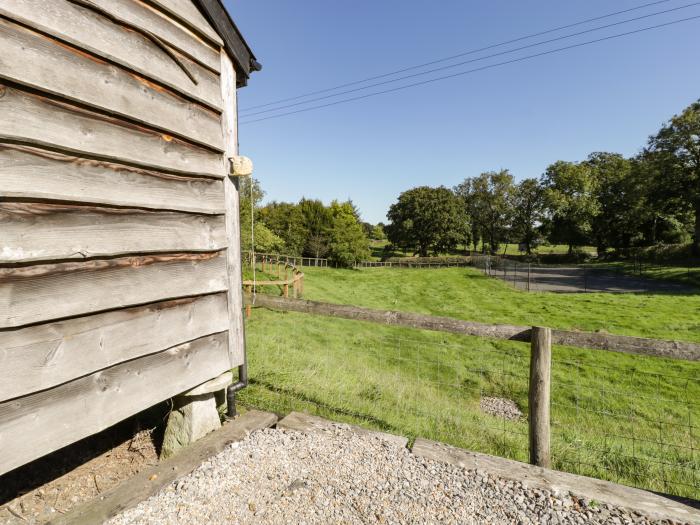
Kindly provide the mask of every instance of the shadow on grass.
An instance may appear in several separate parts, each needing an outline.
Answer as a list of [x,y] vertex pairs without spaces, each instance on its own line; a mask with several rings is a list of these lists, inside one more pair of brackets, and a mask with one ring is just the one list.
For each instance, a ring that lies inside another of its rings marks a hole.
[[299,399],[299,400],[313,405],[332,414],[348,417],[358,420],[364,421],[376,426],[380,430],[401,435],[400,429],[381,419],[374,416],[351,410],[336,407],[307,394],[302,393],[288,388],[280,387],[259,379],[251,378],[249,384],[259,386],[277,394]]

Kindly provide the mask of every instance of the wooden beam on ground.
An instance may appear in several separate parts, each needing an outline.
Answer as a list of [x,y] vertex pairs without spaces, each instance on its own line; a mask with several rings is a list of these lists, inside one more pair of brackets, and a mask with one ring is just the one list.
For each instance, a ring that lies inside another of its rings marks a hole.
[[233,443],[244,440],[252,432],[273,426],[278,417],[271,413],[253,410],[245,413],[235,420],[224,424],[222,428],[208,435],[173,457],[150,468],[123,482],[94,500],[66,514],[50,521],[48,525],[70,525],[102,523],[147,499],[175,481],[189,474],[206,460],[221,452]]
[[[529,327],[511,325],[493,325],[442,317],[438,317],[406,312],[386,311],[360,307],[291,299],[262,294],[257,294],[255,306],[264,307],[282,311],[290,311],[372,322],[382,324],[476,336],[480,337],[529,342],[531,337],[531,331]],[[700,361],[700,343],[680,341],[663,340],[585,332],[577,332],[552,329],[552,344],[651,356],[694,361]]]

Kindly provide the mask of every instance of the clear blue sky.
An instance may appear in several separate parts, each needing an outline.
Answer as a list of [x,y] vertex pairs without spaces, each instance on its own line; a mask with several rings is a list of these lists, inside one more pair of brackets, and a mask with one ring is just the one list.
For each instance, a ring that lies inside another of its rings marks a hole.
[[[240,125],[241,154],[252,157],[267,200],[297,201],[302,196],[329,200],[351,198],[369,222],[386,221],[385,214],[400,192],[418,185],[452,186],[483,171],[507,168],[518,178],[539,177],[548,164],[558,159],[577,161],[594,151],[614,151],[633,156],[666,119],[700,97],[700,20],[693,21],[377,97],[262,122]],[[252,76],[249,86],[239,91],[240,109],[340,84],[650,2],[646,0],[511,1],[501,0],[347,0],[224,0],[227,7],[264,68]],[[679,18],[700,15],[700,5],[683,10],[453,70],[457,71]],[[693,2],[674,1],[529,41],[525,44]]]

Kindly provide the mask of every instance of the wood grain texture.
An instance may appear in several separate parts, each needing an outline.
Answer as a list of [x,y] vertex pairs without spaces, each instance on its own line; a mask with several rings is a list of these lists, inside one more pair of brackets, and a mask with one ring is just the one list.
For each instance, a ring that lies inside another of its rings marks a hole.
[[[228,282],[229,344],[229,353],[232,367],[242,365],[245,361],[245,344],[243,320],[241,252],[240,247],[241,236],[240,225],[239,181],[226,176],[223,181],[225,198],[227,243],[228,247],[226,251]],[[223,132],[225,139],[225,159],[238,155],[236,74],[233,65],[226,52],[222,49],[221,56],[221,74],[222,96],[224,103],[224,111],[222,117]]]
[[165,15],[160,11],[139,0],[90,0],[94,5],[136,28],[150,32],[162,41],[202,65],[218,73],[220,69],[219,50],[211,46],[200,37],[172,18]]
[[223,47],[224,43],[222,39],[210,25],[191,0],[151,0],[150,3],[157,6],[181,23],[200,33],[206,37],[219,47]]
[[197,82],[193,83],[187,75],[170,56],[144,35],[115,23],[92,11],[76,5],[67,0],[0,0],[0,14],[39,30],[93,54],[132,70],[147,78],[166,86],[217,110],[221,109],[221,93],[217,74],[205,68],[176,52],[175,53]]
[[224,216],[201,215],[166,212],[147,211],[123,208],[109,208],[79,205],[28,203],[0,203],[0,264],[10,264],[56,260],[81,259],[143,253],[206,252],[222,250],[227,244]]
[[223,184],[221,180],[165,174],[112,163],[85,159],[26,147],[0,144],[0,199],[25,199],[73,202],[210,214],[223,214],[225,210]]
[[40,265],[15,268],[0,268],[0,328],[14,328],[32,324],[165,300],[227,291],[226,265],[225,256],[215,254],[187,254],[167,256],[145,256]]
[[157,352],[204,336],[226,331],[228,327],[226,294],[211,295],[170,301],[77,318],[59,322],[32,326],[16,330],[0,331],[0,368],[5,376],[13,380],[0,382],[0,402],[49,388],[132,359]]
[[228,368],[226,332],[199,339],[161,352],[124,363],[45,391],[9,401],[0,404],[0,474],[102,430],[146,408],[189,389],[220,374]]
[[[381,324],[403,326],[411,328],[439,331],[481,337],[528,342],[532,339],[530,327],[508,325],[492,325],[443,317],[430,316],[406,312],[386,311],[360,307],[290,299],[268,295],[257,294],[256,305],[283,311],[291,311],[373,322]],[[584,332],[577,332],[552,329],[552,342],[556,344],[593,349],[692,361],[700,361],[700,343],[651,339],[636,337]]]
[[218,114],[184,98],[145,79],[82,51],[8,21],[0,19],[0,47],[4,51],[0,57],[0,78],[12,81],[119,116],[126,117],[134,121],[221,151],[223,144],[220,119]]
[[18,143],[32,146],[56,148],[66,153],[91,156],[104,160],[134,164],[144,168],[166,170],[172,172],[221,178],[225,175],[221,154],[183,142],[170,136],[119,120],[0,84],[0,142]]
[[531,343],[528,398],[529,457],[531,464],[545,468],[551,468],[550,441],[550,395],[551,385],[552,335],[550,328],[542,327],[532,327]]

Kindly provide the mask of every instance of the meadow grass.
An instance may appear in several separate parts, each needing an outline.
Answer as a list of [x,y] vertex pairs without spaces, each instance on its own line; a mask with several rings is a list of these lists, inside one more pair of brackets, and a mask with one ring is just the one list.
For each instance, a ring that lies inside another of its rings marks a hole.
[[567,294],[539,292],[527,292],[518,290],[498,279],[489,278],[474,268],[417,269],[371,268],[353,270],[305,268],[305,299],[391,310],[406,311],[495,324],[539,325],[557,328],[700,342],[700,295],[579,293]]
[[[529,348],[527,344],[378,325],[364,322],[255,309],[246,327],[251,385],[240,394],[244,404],[283,414],[296,410],[410,437],[422,437],[473,450],[527,462],[527,432]],[[687,497],[700,497],[700,368],[697,363],[555,346],[553,353],[552,388],[552,450],[554,468]],[[525,415],[515,422],[481,412],[479,401],[483,395],[512,399]]]

